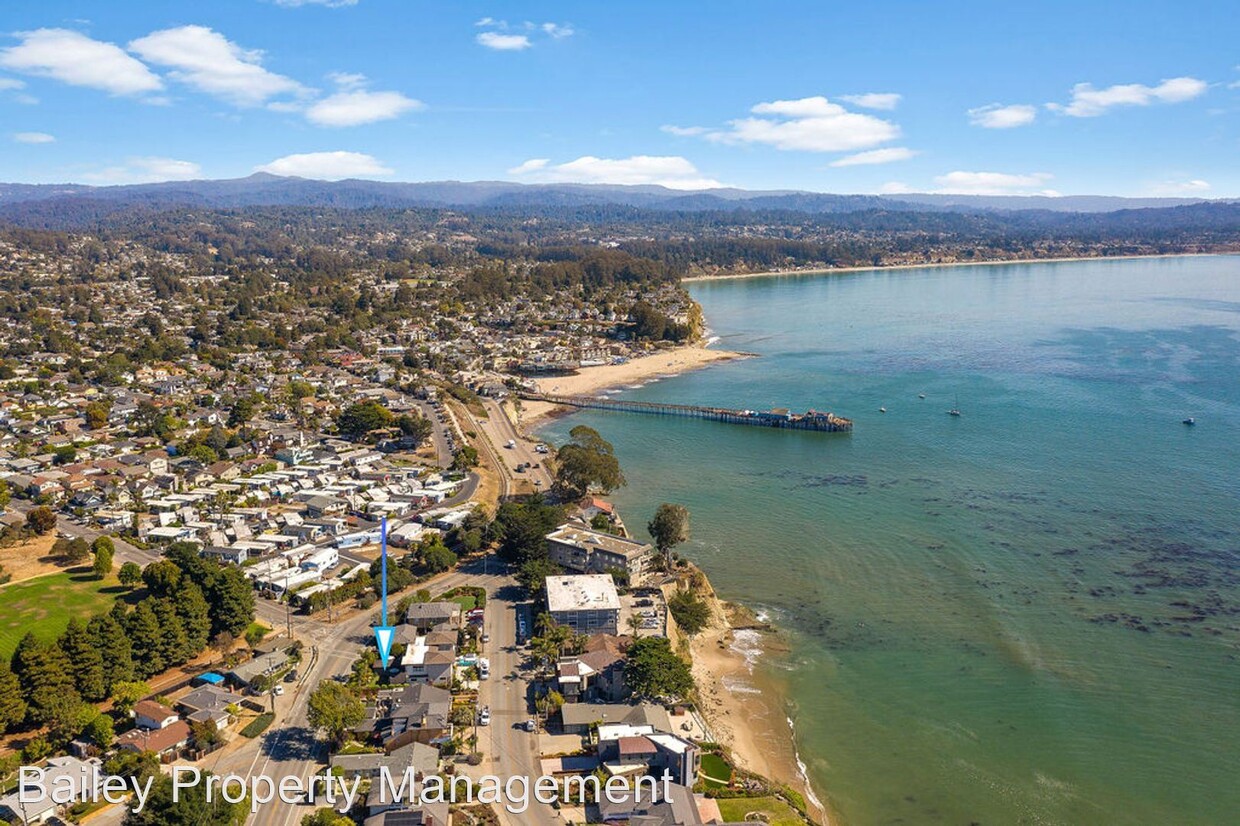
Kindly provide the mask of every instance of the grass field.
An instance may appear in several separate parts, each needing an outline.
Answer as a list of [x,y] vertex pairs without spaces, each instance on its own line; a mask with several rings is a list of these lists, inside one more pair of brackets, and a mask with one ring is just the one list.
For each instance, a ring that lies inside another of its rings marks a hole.
[[746,815],[753,812],[762,812],[763,822],[776,826],[804,826],[805,822],[796,811],[782,801],[772,797],[758,798],[717,799],[723,821],[730,823],[739,823],[747,820]]
[[84,622],[95,614],[108,610],[116,598],[128,591],[112,576],[100,581],[95,579],[88,567],[71,569],[0,586],[0,657],[9,658],[22,638],[30,630],[43,640],[50,641],[58,637],[67,626],[71,617],[77,616]]
[[706,753],[701,756],[700,774],[704,776],[707,786],[716,788],[728,785],[732,778],[732,768],[723,758],[716,754]]

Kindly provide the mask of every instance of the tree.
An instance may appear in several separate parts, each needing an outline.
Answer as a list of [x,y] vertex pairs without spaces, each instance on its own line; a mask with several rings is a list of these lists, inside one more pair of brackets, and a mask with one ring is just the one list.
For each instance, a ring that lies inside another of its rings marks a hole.
[[340,743],[347,731],[361,722],[365,717],[365,707],[359,698],[345,686],[333,681],[322,681],[311,694],[308,701],[307,718],[312,726],[325,732],[333,742]]
[[536,596],[541,593],[545,586],[545,579],[563,572],[560,567],[546,558],[534,558],[528,560],[520,565],[516,577],[519,583],[532,595]]
[[154,599],[146,599],[139,603],[126,620],[126,634],[131,644],[135,673],[143,679],[162,672],[169,664],[164,655],[165,648],[163,644],[160,622],[154,610]]
[[237,400],[231,408],[227,422],[229,427],[237,427],[246,424],[255,415],[255,404],[250,398],[242,398]]
[[76,688],[81,696],[86,700],[93,702],[102,701],[107,695],[103,661],[99,649],[95,646],[85,625],[74,616],[70,621],[65,631],[59,639],[58,644],[69,661]]
[[125,826],[238,826],[246,821],[248,814],[248,804],[244,801],[234,804],[228,803],[216,792],[208,803],[206,791],[211,780],[209,773],[205,773],[201,782],[191,784],[174,794],[172,777],[161,774],[155,775],[146,805],[139,812],[129,809],[124,822]]
[[635,640],[630,645],[625,656],[625,679],[634,695],[641,698],[663,701],[684,699],[693,691],[694,685],[689,664],[672,650],[668,638],[652,636]]
[[62,555],[65,560],[72,564],[83,562],[90,556],[90,545],[82,537],[77,537],[63,544],[63,551]]
[[[131,644],[121,621],[111,614],[104,614],[92,618],[87,624],[86,628],[92,643],[99,652],[103,666],[105,690],[112,694],[117,685],[134,679],[134,669]],[[117,605],[124,605],[118,601]]]
[[626,484],[612,445],[601,437],[594,429],[580,424],[570,431],[571,441],[560,448],[557,453],[556,485],[566,497],[577,499],[594,490],[607,493]]
[[7,733],[24,720],[27,712],[27,704],[21,693],[21,686],[17,677],[10,668],[8,663],[0,659],[0,733]]
[[111,696],[114,707],[123,714],[128,714],[138,702],[150,693],[149,686],[143,681],[126,681],[117,683],[112,687]]
[[419,415],[403,414],[395,419],[395,424],[404,436],[411,437],[416,445],[420,445],[432,434],[433,426],[429,420]]
[[193,582],[186,578],[180,582],[173,599],[177,614],[183,625],[189,657],[195,656],[206,648],[210,638],[211,624],[209,606],[201,589]]
[[321,807],[311,814],[305,815],[301,820],[301,826],[354,826],[354,821],[331,807]]
[[26,518],[27,524],[34,532],[40,535],[44,535],[55,529],[57,522],[57,516],[53,510],[46,506],[38,506],[29,511]]
[[179,665],[189,660],[196,652],[191,649],[181,617],[171,599],[155,599],[153,610],[158,621],[160,630],[159,645],[160,655],[167,666]]
[[91,429],[97,429],[105,427],[108,423],[111,406],[111,400],[102,400],[89,403],[84,407],[83,411],[87,427]]
[[[111,573],[113,565],[113,552],[110,548],[111,543],[109,539],[108,546],[99,547],[95,554],[95,556],[92,566],[93,573],[97,579],[102,579]],[[102,540],[108,537],[101,537]]]
[[235,636],[242,633],[254,619],[255,599],[253,588],[240,569],[233,567],[223,569],[210,583],[201,583],[210,609],[213,633],[227,631]]
[[375,401],[366,401],[351,404],[337,416],[336,424],[341,435],[355,439],[360,438],[373,431],[390,426],[393,421],[393,414],[387,408]]
[[171,595],[175,590],[180,581],[182,574],[181,568],[171,559],[163,559],[148,564],[142,573],[142,579],[152,596],[159,597]]
[[463,445],[454,452],[451,465],[451,469],[456,471],[465,472],[478,465],[479,461],[479,456],[477,450],[473,447],[469,445]]
[[102,748],[110,747],[115,736],[113,719],[108,715],[98,712],[80,733]]
[[687,541],[690,537],[690,515],[688,509],[679,504],[661,503],[646,528],[654,540],[657,548],[664,557],[668,568],[670,569],[670,553],[672,548]]
[[675,594],[668,602],[669,609],[679,628],[689,635],[695,635],[708,625],[710,618],[710,610],[708,604],[696,594],[688,590],[682,590]]
[[433,573],[438,573],[448,570],[457,564],[458,556],[446,546],[439,535],[433,535],[422,540],[419,550],[419,554],[426,569]]
[[12,658],[12,668],[19,680],[22,696],[28,703],[27,720],[35,724],[52,723],[63,713],[65,701],[80,700],[72,673],[72,665],[58,645],[44,643],[35,638],[32,632],[28,632],[19,643]]
[[538,496],[524,503],[506,502],[501,505],[488,531],[500,542],[499,556],[510,563],[522,564],[531,559],[547,557],[546,536],[565,520],[564,508],[548,504]]
[[118,578],[121,584],[130,588],[134,587],[138,582],[142,580],[142,569],[136,562],[128,561],[122,564],[118,572]]

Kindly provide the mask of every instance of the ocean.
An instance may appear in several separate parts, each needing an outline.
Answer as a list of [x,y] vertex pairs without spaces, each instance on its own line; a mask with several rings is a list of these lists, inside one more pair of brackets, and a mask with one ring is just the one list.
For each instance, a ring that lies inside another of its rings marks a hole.
[[1240,259],[1222,256],[915,269],[744,279],[690,284],[720,347],[758,355],[626,390],[623,398],[754,408],[826,409],[856,420],[852,434],[818,434],[588,410],[548,424],[542,435],[559,443],[574,424],[588,423],[613,442],[630,484],[612,496],[631,527],[640,528],[661,501],[680,502],[693,512],[693,539],[681,550],[704,567],[720,595],[768,612],[789,637],[790,655],[761,657],[762,677],[780,686],[812,784],[847,824],[1220,824],[1240,814]]

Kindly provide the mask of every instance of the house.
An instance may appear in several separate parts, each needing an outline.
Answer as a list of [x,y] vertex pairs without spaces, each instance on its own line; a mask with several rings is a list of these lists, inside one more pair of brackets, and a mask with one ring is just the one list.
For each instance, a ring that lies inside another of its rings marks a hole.
[[452,737],[451,711],[452,697],[450,691],[423,683],[406,686],[399,694],[384,701],[380,717],[373,727],[381,740],[386,751],[391,752],[403,745],[413,742],[435,745],[449,741]]
[[546,536],[548,555],[550,561],[569,571],[580,573],[605,573],[615,570],[626,571],[631,581],[636,582],[647,572],[654,557],[654,549],[652,545],[568,523],[559,527]]
[[192,722],[201,722],[212,721],[218,729],[222,730],[232,723],[233,717],[229,708],[240,704],[244,697],[212,685],[203,685],[175,702],[175,708],[180,711]]
[[201,551],[201,555],[219,562],[240,565],[244,564],[250,557],[249,549],[243,546],[233,546],[229,547],[212,545],[205,548]]
[[191,738],[191,726],[185,720],[178,720],[168,726],[152,730],[135,728],[115,738],[117,748],[139,753],[152,752],[164,759],[175,757],[187,746]]
[[640,794],[627,790],[605,796],[597,803],[598,813],[597,821],[603,823],[627,823],[633,826],[698,826],[709,823],[722,823],[717,804],[713,801],[696,795],[687,787],[677,784],[669,784],[667,799],[662,798],[663,786],[660,782],[653,796],[644,788]]
[[406,615],[406,623],[415,627],[420,631],[425,632],[440,626],[460,627],[462,612],[460,604],[448,601],[415,603],[409,606]]
[[436,686],[447,687],[451,685],[455,658],[455,636],[450,646],[432,645],[429,641],[431,635],[419,635],[406,645],[405,651],[400,661],[400,665],[410,683],[428,683]]
[[412,742],[387,752],[381,752],[333,755],[330,759],[331,772],[350,779],[357,777],[374,778],[379,776],[383,768],[387,768],[389,774],[398,783],[407,769],[413,768],[416,780],[434,774],[439,770],[439,752],[435,747],[419,742]]
[[70,756],[50,758],[47,762],[42,783],[27,787],[26,801],[20,799],[20,790],[0,799],[0,814],[12,821],[28,824],[47,822],[71,804],[58,804],[51,798],[54,792],[59,800],[70,797],[78,801],[84,796],[92,799],[98,797],[101,793],[104,776],[100,761],[95,758],[84,760]]
[[621,723],[633,726],[648,726],[651,730],[668,731],[672,728],[670,717],[662,706],[647,703],[637,704],[606,704],[581,702],[562,706],[560,710],[562,731],[567,734],[587,734],[594,725]]
[[616,636],[618,629],[620,603],[614,580],[610,574],[584,574],[586,575],[546,577],[545,583],[548,612],[556,623],[570,628],[580,634],[606,633]]
[[619,702],[627,698],[629,691],[624,675],[625,655],[625,639],[604,634],[595,634],[586,642],[585,651],[579,655],[562,658],[557,665],[557,687],[567,703],[583,701]]
[[142,700],[133,707],[133,717],[136,725],[140,728],[154,730],[166,728],[179,720],[179,716],[176,711],[153,700]]
[[613,776],[637,777],[649,774],[660,777],[669,772],[673,782],[691,787],[696,783],[700,759],[700,751],[697,745],[676,735],[658,731],[651,725],[632,725],[625,723],[608,723],[598,727],[598,755],[606,772]]
[[232,684],[239,687],[252,686],[261,678],[273,675],[286,665],[289,661],[289,655],[283,650],[275,650],[262,654],[236,666],[225,674],[226,679]]
[[406,808],[404,802],[386,802],[387,788],[384,784],[377,784],[371,790],[366,802],[369,815],[364,821],[364,826],[448,826],[450,806],[448,802],[423,804],[413,808]]

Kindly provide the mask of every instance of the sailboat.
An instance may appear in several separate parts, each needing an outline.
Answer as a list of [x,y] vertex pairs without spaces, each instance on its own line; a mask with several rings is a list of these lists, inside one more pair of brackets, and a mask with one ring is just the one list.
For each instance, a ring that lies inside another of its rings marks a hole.
[[953,407],[948,411],[948,415],[955,417],[960,417],[962,413],[959,408],[958,401],[958,395],[956,398],[956,402]]

